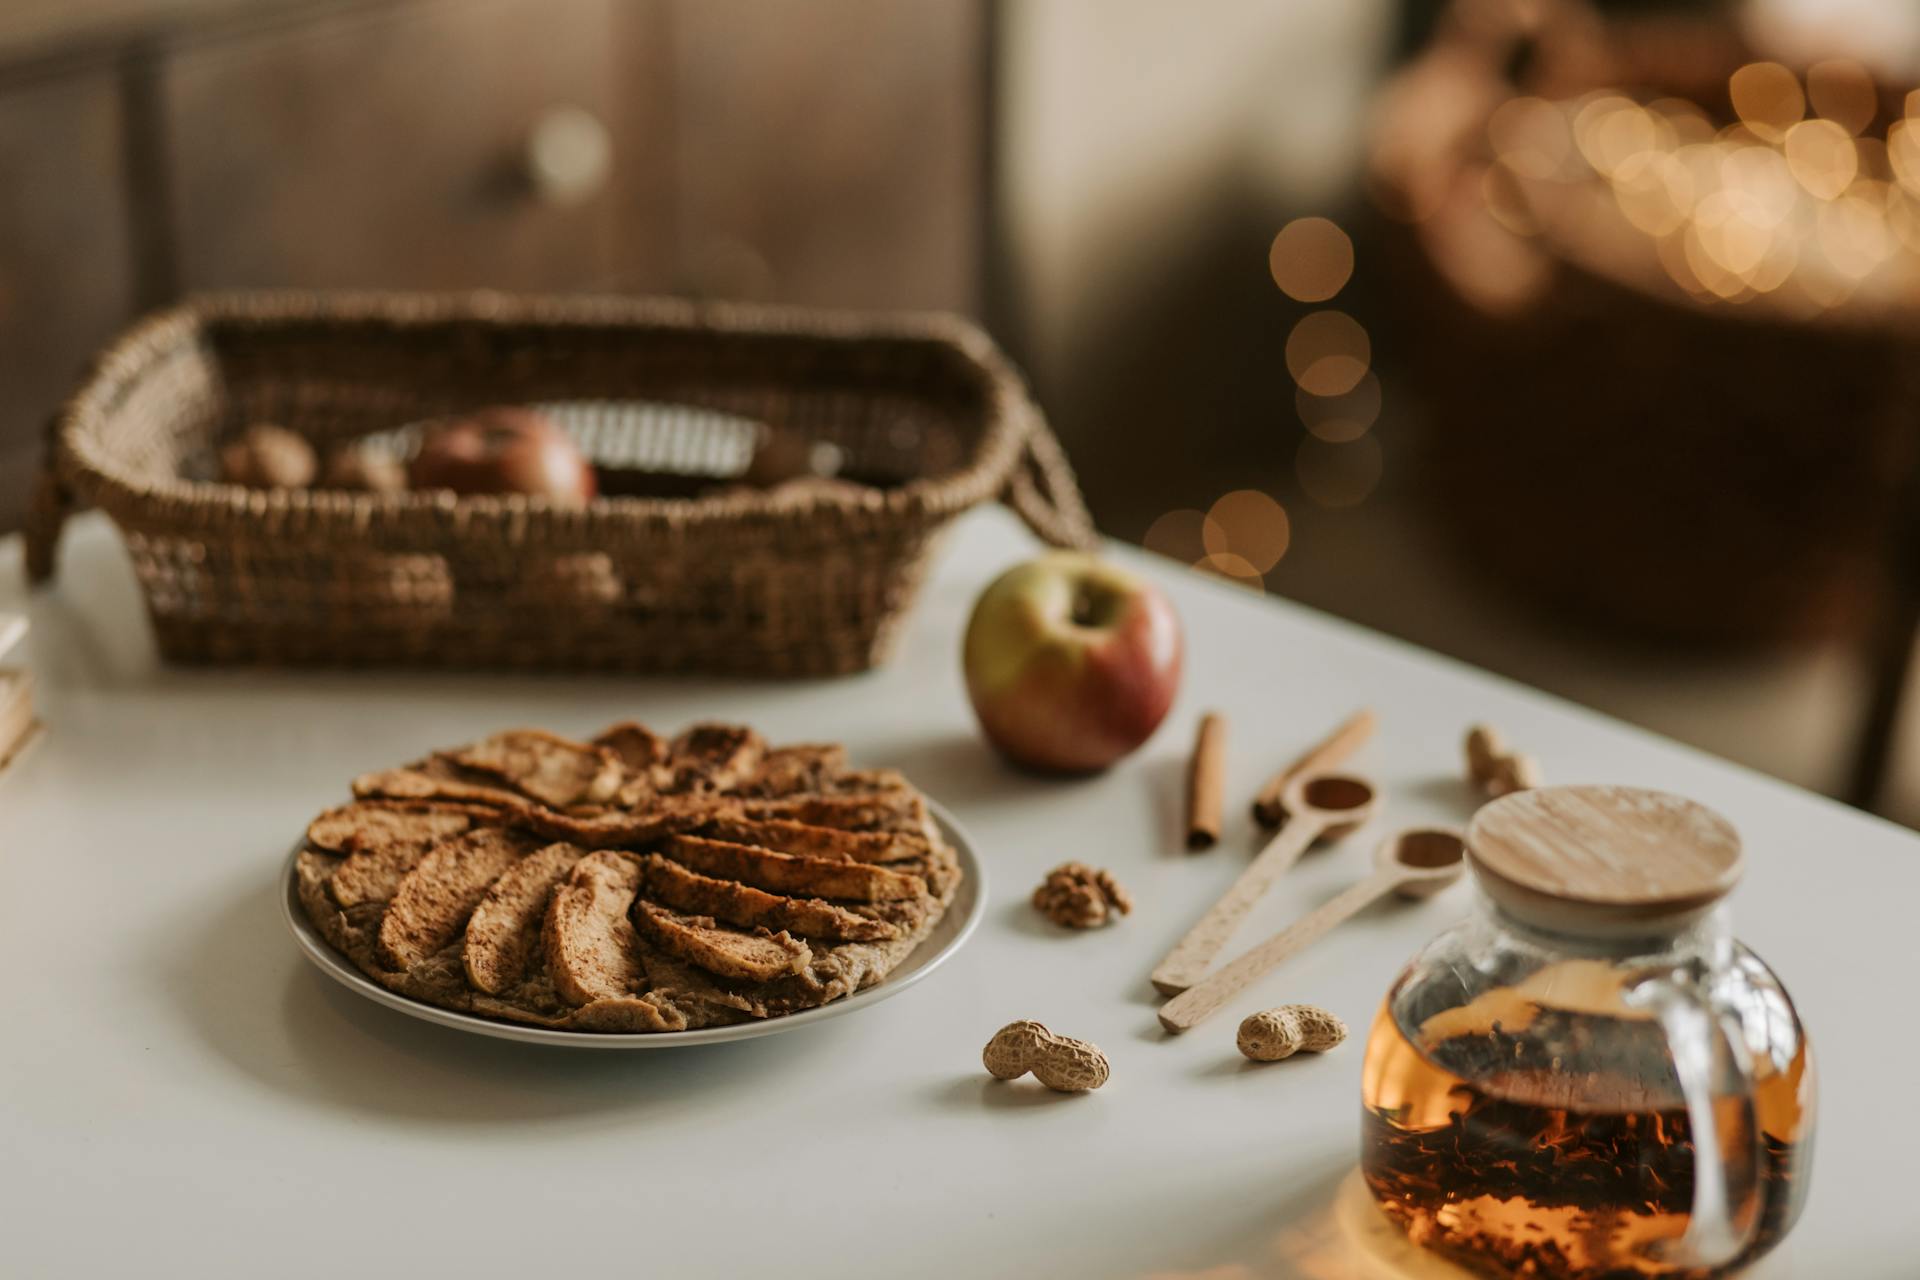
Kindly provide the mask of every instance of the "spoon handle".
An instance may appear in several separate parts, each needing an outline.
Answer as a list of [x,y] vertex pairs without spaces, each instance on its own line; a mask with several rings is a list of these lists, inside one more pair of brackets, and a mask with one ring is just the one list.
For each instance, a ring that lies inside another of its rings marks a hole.
[[1327,827],[1324,819],[1303,815],[1294,817],[1248,864],[1226,893],[1187,932],[1149,976],[1155,988],[1165,995],[1175,995],[1198,983],[1209,965],[1253,906]]
[[1185,1031],[1219,1010],[1236,993],[1397,886],[1404,876],[1391,867],[1353,885],[1279,933],[1235,959],[1164,1005],[1158,1017],[1165,1030],[1176,1033]]

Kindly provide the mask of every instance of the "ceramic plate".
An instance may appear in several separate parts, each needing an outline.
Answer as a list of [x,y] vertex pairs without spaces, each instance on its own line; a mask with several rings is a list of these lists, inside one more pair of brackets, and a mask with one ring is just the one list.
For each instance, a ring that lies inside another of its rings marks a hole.
[[964,832],[942,807],[930,803],[930,810],[955,851],[965,876],[949,909],[921,945],[881,983],[825,1005],[795,1014],[691,1031],[636,1034],[579,1032],[507,1023],[422,1003],[395,993],[370,980],[328,944],[306,917],[298,901],[294,863],[302,844],[290,852],[284,875],[283,914],[301,950],[324,974],[361,996],[426,1021],[494,1038],[593,1049],[656,1049],[743,1039],[795,1029],[861,1010],[899,993],[924,978],[960,948],[976,928],[984,912],[987,894],[983,870]]

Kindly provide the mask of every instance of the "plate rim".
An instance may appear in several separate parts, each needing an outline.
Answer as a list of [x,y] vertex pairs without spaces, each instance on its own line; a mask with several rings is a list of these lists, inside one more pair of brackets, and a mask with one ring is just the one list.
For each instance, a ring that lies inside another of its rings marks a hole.
[[775,1034],[861,1010],[910,988],[947,961],[972,937],[985,915],[988,899],[986,873],[967,833],[945,807],[928,798],[928,808],[954,850],[964,872],[961,893],[971,886],[971,902],[952,937],[913,970],[820,1006],[797,1013],[720,1026],[673,1032],[626,1033],[573,1031],[501,1021],[425,1003],[378,985],[335,950],[307,918],[298,900],[297,859],[306,846],[304,837],[290,850],[282,870],[281,914],[303,956],[326,976],[355,993],[394,1010],[437,1025],[498,1039],[589,1049],[661,1049],[720,1043]]

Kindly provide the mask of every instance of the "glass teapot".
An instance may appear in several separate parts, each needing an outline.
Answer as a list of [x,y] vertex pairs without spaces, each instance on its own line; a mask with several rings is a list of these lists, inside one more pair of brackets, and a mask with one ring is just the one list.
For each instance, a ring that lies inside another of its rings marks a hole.
[[1389,992],[1372,1028],[1363,1066],[1362,1172],[1373,1198],[1412,1240],[1485,1275],[1590,1280],[1636,1277],[1717,1277],[1741,1269],[1777,1243],[1793,1225],[1806,1196],[1814,1130],[1814,1072],[1803,1028],[1779,979],[1729,933],[1720,900],[1736,883],[1742,855],[1734,828],[1711,810],[1676,796],[1619,786],[1574,786],[1523,791],[1483,806],[1468,830],[1468,859],[1482,895],[1474,917],[1437,938],[1415,957]]

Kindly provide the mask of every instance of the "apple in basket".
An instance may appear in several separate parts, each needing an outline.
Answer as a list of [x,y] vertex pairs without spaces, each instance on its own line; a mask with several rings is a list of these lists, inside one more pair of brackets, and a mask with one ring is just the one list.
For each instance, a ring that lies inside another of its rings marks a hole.
[[548,416],[524,407],[501,406],[482,409],[429,427],[408,470],[410,487],[416,490],[447,489],[460,494],[527,494],[569,503],[583,503],[595,497],[597,486],[594,469],[572,437]]
[[1164,594],[1143,579],[1087,553],[1053,552],[1012,568],[989,585],[976,603],[964,638],[963,663],[971,703],[988,740],[1010,760],[1027,767],[1050,772],[1085,773],[1105,768],[1143,744],[1166,716],[1179,686],[1183,644],[1177,616]]

